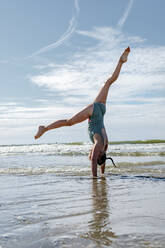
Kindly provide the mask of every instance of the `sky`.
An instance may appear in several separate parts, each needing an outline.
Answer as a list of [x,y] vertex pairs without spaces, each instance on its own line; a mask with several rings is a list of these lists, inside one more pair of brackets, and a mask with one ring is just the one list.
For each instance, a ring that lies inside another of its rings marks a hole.
[[39,125],[47,125],[59,119],[66,119],[80,111],[87,105],[92,103],[103,83],[111,76],[121,54],[126,47],[130,45],[131,51],[127,63],[123,65],[119,78],[110,88],[107,104],[107,111],[105,117],[105,124],[109,141],[157,139],[165,139],[165,59],[165,38],[164,31],[165,17],[164,13],[165,5],[165,0],[49,0],[45,1],[37,0],[0,0],[0,126],[0,144],[30,144],[64,142],[89,141],[87,129],[87,121],[71,127],[65,127],[48,132],[35,142],[34,137]]

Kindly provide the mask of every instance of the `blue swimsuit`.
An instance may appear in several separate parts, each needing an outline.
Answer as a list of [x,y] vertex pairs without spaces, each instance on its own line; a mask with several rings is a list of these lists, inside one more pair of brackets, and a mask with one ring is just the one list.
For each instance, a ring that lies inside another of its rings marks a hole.
[[103,141],[104,144],[104,138],[102,134],[102,129],[105,128],[104,125],[104,115],[106,111],[106,109],[105,104],[99,102],[95,102],[93,106],[93,111],[92,115],[89,119],[88,124],[88,128],[89,136],[92,142],[94,143],[94,141],[93,137],[96,133],[100,135]]

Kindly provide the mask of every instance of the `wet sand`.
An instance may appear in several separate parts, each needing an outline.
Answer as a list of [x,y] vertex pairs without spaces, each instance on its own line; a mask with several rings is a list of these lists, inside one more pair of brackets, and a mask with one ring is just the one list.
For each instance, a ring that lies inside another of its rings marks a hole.
[[86,247],[92,248],[107,247],[160,247],[164,248],[165,240],[165,216],[164,212],[165,200],[165,179],[160,178],[128,176],[115,175],[107,174],[106,178],[101,178],[93,180],[90,176],[62,175],[45,174],[41,175],[22,176],[20,175],[1,176],[0,227],[0,246],[3,248],[11,248],[15,247],[22,248],[36,248],[40,247],[44,248],[57,247],[61,248],[65,247],[69,248]]

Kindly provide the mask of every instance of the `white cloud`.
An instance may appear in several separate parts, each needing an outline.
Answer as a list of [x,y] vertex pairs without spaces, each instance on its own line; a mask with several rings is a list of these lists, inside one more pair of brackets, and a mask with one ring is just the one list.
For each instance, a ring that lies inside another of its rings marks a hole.
[[7,60],[0,60],[0,64],[6,64],[10,62]]
[[[67,113],[68,104],[73,103],[73,110],[75,105],[82,107],[94,99],[103,82],[111,75],[117,63],[119,57],[124,47],[131,46],[131,52],[127,63],[123,67],[118,80],[112,86],[109,93],[108,103],[108,107],[110,107],[110,114],[108,111],[106,117],[108,122],[125,124],[131,130],[131,123],[134,123],[134,128],[137,123],[137,129],[143,125],[151,134],[155,133],[151,131],[154,125],[158,124],[162,127],[163,122],[165,125],[164,112],[164,100],[162,96],[165,88],[164,84],[165,74],[164,66],[165,56],[165,46],[147,46],[141,37],[127,36],[123,33],[121,31],[106,27],[99,28],[95,28],[90,31],[77,31],[78,34],[94,39],[98,42],[93,46],[75,54],[73,54],[72,58],[64,64],[54,67],[48,68],[48,72],[36,75],[31,77],[32,82],[41,87],[46,88],[53,92],[59,93],[62,95],[61,104],[66,107],[64,111]],[[145,137],[145,132],[143,129],[142,133]],[[78,111],[76,107],[74,111]]]
[[[164,81],[165,73],[164,69],[165,53],[165,47],[142,46],[142,38],[129,37],[125,36],[122,32],[114,30],[111,28],[103,28],[96,28],[90,32],[91,31],[79,31],[79,34],[94,38],[100,41],[100,42],[90,49],[89,48],[85,51],[75,54],[70,61],[60,66],[54,68],[50,68],[48,72],[31,77],[32,82],[41,87],[45,87],[51,91],[57,91],[63,94],[66,100],[67,96],[74,95],[75,98],[77,94],[80,101],[79,95],[84,95],[87,102],[95,96],[101,85],[112,73],[125,44],[132,45],[131,52],[128,63],[123,66],[122,71],[117,83],[114,84],[112,94],[114,97],[118,96],[118,100],[128,99],[133,95],[144,94],[149,90],[159,90],[164,89]],[[139,43],[139,47],[134,47],[135,40]]]
[[[32,138],[39,124],[46,125],[58,119],[68,118],[78,111],[93,100],[102,84],[112,73],[123,49],[129,45],[131,46],[131,52],[127,63],[123,65],[121,73],[118,80],[111,86],[109,94],[107,108],[107,113],[105,118],[107,127],[107,131],[112,140],[127,139],[164,138],[164,128],[165,123],[164,106],[165,102],[163,94],[165,88],[164,84],[165,74],[164,66],[165,56],[165,46],[147,46],[141,37],[127,36],[121,31],[106,27],[95,28],[90,31],[78,31],[79,35],[84,35],[97,41],[93,46],[76,53],[68,60],[64,64],[50,63],[46,66],[39,65],[36,75],[32,75],[29,80],[43,89],[48,89],[48,97],[47,101],[40,99],[40,107],[20,107],[20,104],[10,102],[7,104],[0,103],[0,108],[2,120],[0,126],[0,135],[4,136],[4,130],[10,129],[10,133],[21,136],[27,129],[27,141],[29,136]],[[86,124],[82,124],[72,128],[68,135],[68,129],[61,129],[57,132],[51,133],[57,138],[56,141],[61,141],[62,137],[67,140],[73,138],[80,140],[84,137],[83,129]],[[50,93],[61,97],[58,103],[49,98]],[[79,136],[74,136],[73,128],[77,128]],[[46,136],[51,138],[52,136]]]
[[[0,138],[1,136],[0,144],[13,144],[13,143],[17,144],[34,143],[34,136],[36,132],[39,125],[47,125],[59,119],[66,119],[70,117],[77,112],[80,111],[80,107],[76,107],[65,105],[67,106],[60,106],[53,103],[50,104],[50,100],[48,105],[46,101],[41,101],[40,107],[25,107],[17,105],[13,105],[13,104],[9,102],[7,103],[3,103],[7,106],[5,108],[0,106],[1,117],[0,128]],[[72,136],[69,135],[73,132],[73,128],[69,130],[69,134],[67,128],[58,130],[58,132],[50,132],[50,134],[44,136],[39,142],[64,142],[70,138],[70,141],[72,141]],[[79,133],[79,129],[77,132],[77,127],[74,127],[74,131],[73,136],[77,133]],[[83,139],[83,135],[80,139],[81,140]],[[50,140],[48,141],[47,138]],[[65,139],[66,136],[66,140]]]

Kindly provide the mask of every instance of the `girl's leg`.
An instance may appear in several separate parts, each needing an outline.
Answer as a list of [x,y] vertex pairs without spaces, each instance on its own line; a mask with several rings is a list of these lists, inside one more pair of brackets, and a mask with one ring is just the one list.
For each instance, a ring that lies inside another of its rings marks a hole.
[[[46,127],[44,126],[40,126],[36,135],[35,134],[35,139],[37,139],[43,135],[43,134],[49,130],[62,127],[65,126],[71,126],[75,124],[79,123],[87,119],[92,115],[93,111],[93,104],[91,104],[83,110],[74,116],[72,118],[63,120],[59,120],[51,124]],[[121,67],[123,63],[127,61],[127,58],[130,51],[130,48],[128,47],[121,56],[117,66],[111,78],[108,79],[100,91],[94,102],[100,102],[105,104],[106,102],[107,97],[110,85],[117,79],[120,72]]]
[[100,91],[95,100],[93,101],[95,102],[99,102],[105,104],[106,104],[107,97],[108,95],[109,89],[112,83],[108,80],[107,80],[103,86],[100,90]]
[[40,126],[36,135],[35,134],[35,139],[37,139],[42,136],[45,132],[50,131],[48,130],[59,128],[65,126],[71,126],[79,123],[86,120],[87,119],[92,115],[93,111],[93,103],[85,108],[80,112],[75,115],[71,118],[70,119],[58,120],[51,124],[47,126]]
[[120,73],[121,68],[123,63],[125,63],[127,60],[128,55],[130,51],[130,50],[129,46],[123,53],[120,58],[115,70],[112,75],[105,83],[101,89],[99,93],[94,102],[100,102],[106,104],[106,102],[108,94],[109,88],[114,81],[116,81]]

